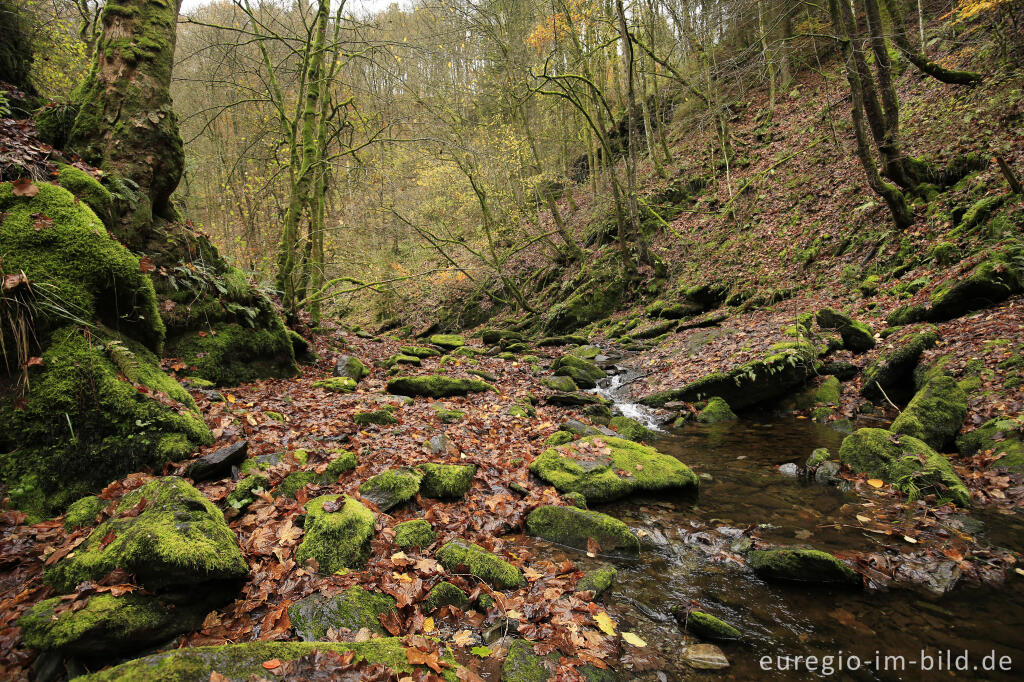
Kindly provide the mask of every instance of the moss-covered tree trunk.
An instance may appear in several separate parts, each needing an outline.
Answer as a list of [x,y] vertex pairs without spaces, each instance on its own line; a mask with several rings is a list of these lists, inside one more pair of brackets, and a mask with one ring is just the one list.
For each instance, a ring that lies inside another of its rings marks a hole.
[[184,151],[172,105],[170,91],[178,12],[182,0],[108,0],[101,18],[102,32],[97,43],[92,70],[74,95],[79,112],[69,136],[68,147],[89,162],[137,185],[135,204],[130,211],[125,211],[113,227],[119,238],[136,250],[145,245],[155,218],[174,219],[170,198],[180,180],[184,165]]

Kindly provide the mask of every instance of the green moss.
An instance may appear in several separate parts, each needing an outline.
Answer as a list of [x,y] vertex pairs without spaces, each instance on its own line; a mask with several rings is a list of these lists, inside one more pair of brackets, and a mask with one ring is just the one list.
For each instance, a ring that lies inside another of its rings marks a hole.
[[953,438],[960,429],[967,414],[967,395],[954,378],[943,374],[929,379],[889,428],[893,432],[915,437],[937,450],[952,442]]
[[832,555],[818,550],[798,548],[776,548],[763,550],[751,550],[746,557],[747,565],[763,578],[788,581],[845,584],[858,587],[861,583],[861,578],[855,571]]
[[824,447],[820,447],[813,450],[806,463],[806,467],[816,467],[829,460],[832,459],[829,449]]
[[978,428],[957,437],[956,444],[960,453],[965,456],[970,456],[989,449],[995,454],[1004,454],[994,462],[994,466],[1006,467],[1015,471],[1024,471],[1024,426],[1018,418],[999,417],[990,420]]
[[423,475],[420,470],[405,467],[397,469],[387,470],[370,478],[359,487],[359,494],[372,502],[382,511],[386,511],[413,498],[420,490]]
[[[171,476],[155,479],[123,497],[117,509],[118,514],[137,508],[145,500],[144,510],[135,517],[114,517],[100,525],[74,553],[57,562],[44,572],[44,581],[62,592],[69,592],[83,580],[97,580],[118,567],[135,574],[142,585],[150,589],[171,585],[192,585],[212,580],[235,580],[244,578],[249,572],[233,533],[224,521],[222,513],[184,479]],[[111,533],[115,539],[104,544]]]
[[462,335],[446,334],[436,334],[428,337],[428,342],[445,350],[453,350],[460,347],[465,346],[465,339]]
[[[451,351],[451,356],[464,357],[472,360],[486,355],[487,351],[481,348],[467,346],[463,346]],[[450,358],[442,358],[442,365]]]
[[[295,555],[297,563],[303,563],[308,559],[316,559],[320,573],[330,574],[345,569],[360,568],[367,558],[377,516],[357,500],[348,496],[326,495],[310,500],[306,505],[305,536]],[[324,511],[324,505],[329,502],[334,503],[343,498],[340,509],[336,511]]]
[[297,471],[289,474],[273,489],[273,497],[281,497],[296,498],[299,491],[306,486],[315,483],[318,479],[317,473],[310,471]]
[[387,387],[389,393],[411,396],[421,396],[437,398],[468,395],[473,392],[497,391],[494,387],[487,383],[478,379],[459,379],[452,377],[440,375],[398,377],[388,382]]
[[210,389],[216,386],[213,382],[197,377],[186,377],[182,380],[193,388],[200,389]]
[[168,353],[180,358],[191,367],[196,375],[222,386],[234,385],[263,378],[285,378],[294,376],[297,372],[293,347],[283,324],[277,317],[267,320],[265,326],[258,328],[250,328],[234,322],[221,322],[211,325],[209,329],[185,332],[168,343]]
[[735,420],[738,418],[732,410],[727,402],[719,397],[715,396],[710,399],[705,407],[697,416],[697,421],[701,423],[712,424]]
[[337,455],[319,477],[321,485],[331,485],[337,482],[340,476],[345,473],[354,470],[358,463],[357,457],[354,453],[343,450],[333,452]]
[[387,635],[379,618],[396,609],[396,600],[390,596],[371,592],[361,587],[353,586],[341,593],[331,596],[315,593],[293,604],[288,611],[292,626],[299,638],[305,641],[321,641],[325,639],[329,630],[348,629],[354,633],[364,628],[377,635]]
[[588,342],[588,338],[584,336],[572,335],[566,335],[564,336],[553,336],[541,338],[536,345],[539,347],[568,345],[586,345]]
[[[261,663],[275,659],[286,662],[309,654],[314,651],[353,652],[353,660],[383,664],[400,674],[412,675],[416,670],[429,672],[425,666],[415,666],[410,664],[406,655],[407,646],[398,637],[384,637],[361,642],[268,642],[258,641],[212,647],[187,647],[150,655],[80,678],[84,682],[161,682],[189,680],[208,680],[214,671],[231,679],[248,679],[252,676],[266,677],[267,672]],[[443,670],[442,677],[449,682],[456,682],[455,667],[451,652],[446,649],[442,659],[453,666]]]
[[98,180],[88,173],[77,168],[63,164],[57,164],[58,171],[57,180],[59,185],[70,192],[92,209],[94,213],[106,223],[110,220],[113,203],[113,198],[108,190]]
[[436,535],[430,523],[422,518],[396,524],[394,541],[395,545],[404,550],[419,547],[426,547],[434,543],[436,539]]
[[571,377],[563,375],[555,375],[557,376],[548,377],[542,380],[541,384],[552,390],[569,393],[578,390],[578,387]]
[[842,338],[845,348],[855,353],[862,353],[872,349],[876,344],[873,331],[865,324],[854,320],[849,316],[829,308],[824,308],[817,313],[817,323],[824,329],[833,329],[838,330]]
[[335,368],[335,375],[340,374],[342,378],[349,378],[356,382],[369,375],[370,371],[358,358],[350,355],[343,355],[338,358]]
[[897,339],[892,349],[884,352],[864,369],[861,394],[873,401],[884,400],[883,390],[893,400],[901,400],[901,390],[912,383],[913,373],[923,352],[936,344],[940,338],[934,330],[927,330],[915,334],[903,336]]
[[562,498],[569,504],[574,507],[581,509],[587,509],[587,502],[585,496],[579,493],[573,492],[562,494]]
[[859,283],[856,289],[865,297],[870,297],[875,295],[879,290],[881,279],[878,275],[870,275]]
[[581,509],[574,507],[540,506],[527,516],[526,525],[528,532],[549,541],[581,549],[587,551],[589,539],[596,541],[603,552],[613,553],[638,554],[640,548],[638,539],[626,524],[615,518],[599,512]]
[[617,438],[601,436],[591,436],[565,446],[546,450],[530,464],[530,471],[563,492],[578,492],[584,495],[589,503],[604,502],[620,498],[635,492],[687,492],[696,490],[698,483],[696,475],[686,466],[673,457],[660,453],[655,449]]
[[545,444],[553,447],[557,447],[569,443],[573,440],[572,434],[566,431],[559,430],[552,434],[545,442]]
[[606,568],[589,571],[579,580],[576,587],[576,591],[580,592],[585,591],[589,591],[593,593],[595,599],[610,588],[617,575],[617,570],[613,567]]
[[442,581],[433,587],[428,594],[422,605],[423,613],[431,613],[445,606],[452,606],[461,609],[465,609],[469,604],[468,595],[462,590],[453,584],[446,581]]
[[358,411],[353,414],[353,422],[357,425],[361,426],[376,425],[390,425],[399,423],[398,417],[394,415],[395,408],[389,404],[377,410],[365,411]]
[[95,496],[87,496],[76,501],[69,506],[65,514],[64,524],[64,529],[69,532],[81,528],[94,525],[98,514],[106,507],[107,501]]
[[[173,635],[191,630],[200,625],[204,614],[188,607],[170,608],[161,600],[150,595],[130,594],[115,597],[108,593],[92,595],[81,609],[73,610],[58,596],[35,605],[18,620],[26,647],[43,651],[58,650],[65,654],[82,656],[91,659],[105,655],[118,654],[165,641]],[[65,607],[60,613],[55,612],[63,603]]]
[[553,362],[552,369],[555,375],[569,377],[578,386],[584,388],[595,388],[599,380],[606,378],[606,373],[595,364],[587,360],[571,355],[564,355]]
[[545,659],[534,652],[532,642],[520,639],[514,639],[509,646],[508,652],[501,668],[501,682],[545,682],[553,677],[556,662],[552,662],[551,668],[545,665]]
[[316,388],[321,388],[329,392],[338,393],[347,393],[355,391],[357,386],[356,381],[348,377],[333,377],[326,379],[320,380],[313,382],[312,386]]
[[725,641],[739,639],[743,636],[738,629],[711,615],[700,611],[690,611],[685,620],[686,629],[701,638],[716,641]]
[[470,489],[476,472],[476,465],[464,465],[427,463],[418,466],[423,475],[419,490],[425,497],[454,499],[463,497]]
[[413,366],[420,366],[422,362],[419,357],[401,354],[397,354],[386,359],[380,363],[380,366],[386,369],[390,369],[399,364],[403,364]]
[[863,428],[845,438],[840,449],[839,460],[854,470],[889,481],[898,489],[912,497],[934,494],[940,500],[951,500],[962,506],[970,506],[970,494],[948,460],[919,439],[910,436],[895,434],[883,429]]
[[481,339],[484,344],[489,345],[494,345],[503,340],[520,341],[524,340],[524,336],[522,333],[509,330],[493,329],[488,328],[481,331]]
[[270,481],[264,476],[254,474],[239,480],[234,489],[226,498],[227,505],[236,510],[243,510],[251,504],[257,499],[255,491],[268,491],[270,488]]
[[1020,291],[1022,287],[1022,275],[1016,259],[1010,254],[998,253],[981,263],[965,278],[953,284],[942,287],[932,294],[930,307],[927,311],[927,319],[934,321],[942,321],[959,317],[973,310],[990,306]]
[[477,545],[459,539],[450,542],[436,552],[435,557],[447,570],[455,572],[467,567],[470,574],[479,578],[493,587],[500,589],[512,589],[518,587],[523,581],[521,572],[505,560]]
[[400,353],[406,356],[410,356],[422,359],[432,357],[436,357],[441,355],[441,352],[431,348],[419,346],[404,346],[400,348]]
[[916,323],[924,319],[927,311],[924,306],[916,304],[908,304],[898,308],[887,316],[886,323],[893,327]]
[[438,403],[434,403],[430,406],[435,412],[439,420],[444,423],[454,423],[460,421],[465,418],[467,412],[460,410],[447,408],[442,404]]
[[658,434],[649,429],[638,421],[623,416],[611,417],[607,425],[617,431],[622,438],[638,442],[656,439]]

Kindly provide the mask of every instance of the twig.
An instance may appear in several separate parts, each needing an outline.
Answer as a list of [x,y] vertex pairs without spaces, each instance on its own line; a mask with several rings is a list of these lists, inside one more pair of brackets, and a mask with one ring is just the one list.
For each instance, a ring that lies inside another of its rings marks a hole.
[[882,394],[885,399],[893,408],[897,410],[897,412],[902,413],[899,407],[893,403],[884,390],[880,385],[877,379],[874,383],[879,390]]

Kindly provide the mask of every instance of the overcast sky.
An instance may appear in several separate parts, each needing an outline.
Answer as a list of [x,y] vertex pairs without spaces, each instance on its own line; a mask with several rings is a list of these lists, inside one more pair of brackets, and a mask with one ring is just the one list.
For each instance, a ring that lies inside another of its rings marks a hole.
[[[362,10],[377,10],[382,9],[395,2],[401,5],[408,5],[410,0],[348,0],[348,4],[351,9],[358,12]],[[182,5],[182,12],[186,12],[197,7],[207,4],[213,0],[183,0]]]

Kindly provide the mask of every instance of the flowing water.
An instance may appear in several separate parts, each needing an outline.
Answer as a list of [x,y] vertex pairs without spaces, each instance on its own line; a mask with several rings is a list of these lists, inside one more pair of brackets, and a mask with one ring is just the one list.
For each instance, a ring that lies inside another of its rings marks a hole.
[[[679,458],[702,477],[700,495],[692,500],[629,500],[600,508],[644,532],[645,549],[639,560],[588,559],[575,551],[538,543],[537,551],[554,559],[571,558],[586,569],[613,562],[619,574],[608,598],[623,630],[635,631],[669,660],[669,679],[700,677],[746,680],[859,679],[1021,679],[1024,668],[1024,596],[1014,575],[1001,587],[958,586],[944,596],[908,589],[854,591],[796,584],[766,583],[723,555],[743,528],[758,525],[760,537],[775,544],[807,544],[826,551],[871,550],[887,539],[849,526],[837,526],[842,506],[859,500],[833,487],[822,486],[780,473],[777,465],[803,462],[815,447],[838,448],[843,434],[810,421],[777,415],[764,415],[723,426],[692,425],[665,433],[656,443],[658,449]],[[672,606],[689,604],[724,619],[746,633],[743,641],[719,644],[732,665],[727,670],[707,672],[689,670],[679,656],[687,644],[671,612]],[[1024,549],[1024,522],[1020,515],[1010,516],[979,510],[971,515],[978,521],[975,537],[1019,551]],[[616,410],[651,424],[651,416],[642,406],[616,404]],[[598,391],[613,398],[624,379],[612,378],[613,385]],[[814,673],[805,658],[795,670],[792,657],[818,656]],[[1012,672],[997,669],[1012,660]]]

